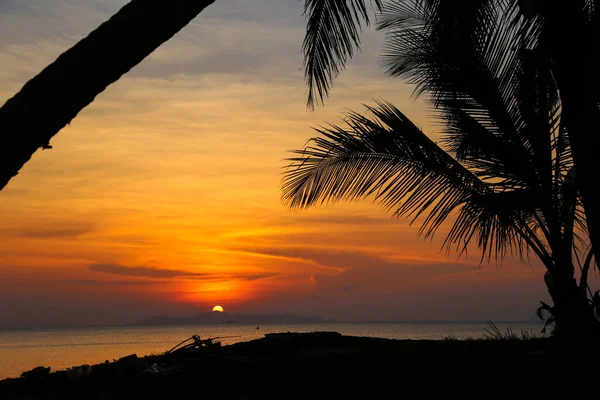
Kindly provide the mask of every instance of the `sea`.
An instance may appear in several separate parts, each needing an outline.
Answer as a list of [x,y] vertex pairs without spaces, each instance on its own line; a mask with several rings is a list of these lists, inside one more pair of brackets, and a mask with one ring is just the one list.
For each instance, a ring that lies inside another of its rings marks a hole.
[[[234,324],[169,326],[131,326],[55,329],[26,329],[0,330],[0,380],[8,378],[19,377],[22,372],[38,366],[51,367],[51,371],[63,370],[75,366],[86,364],[91,365],[114,360],[134,353],[140,356],[163,353],[193,335],[199,335],[201,339],[213,338],[225,345],[261,338],[267,333],[296,332],[335,331],[345,335],[402,339],[431,339],[436,340],[450,338],[460,339],[489,337],[493,327],[487,322],[439,322],[361,323],[329,322],[308,324],[273,324],[257,326],[253,325]],[[534,322],[504,322],[493,324],[502,333],[511,332],[519,335],[526,333],[541,336],[542,323]]]

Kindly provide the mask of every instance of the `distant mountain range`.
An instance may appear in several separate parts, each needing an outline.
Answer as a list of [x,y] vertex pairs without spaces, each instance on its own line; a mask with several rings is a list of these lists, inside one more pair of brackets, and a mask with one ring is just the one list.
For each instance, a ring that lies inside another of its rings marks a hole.
[[184,317],[155,316],[148,318],[139,320],[129,325],[138,326],[152,326],[175,325],[217,324],[224,324],[228,323],[243,324],[291,324],[312,323],[335,322],[334,320],[317,317],[312,317],[298,316],[290,313],[282,314],[242,314],[222,312],[208,312],[204,313],[200,313],[194,316]]

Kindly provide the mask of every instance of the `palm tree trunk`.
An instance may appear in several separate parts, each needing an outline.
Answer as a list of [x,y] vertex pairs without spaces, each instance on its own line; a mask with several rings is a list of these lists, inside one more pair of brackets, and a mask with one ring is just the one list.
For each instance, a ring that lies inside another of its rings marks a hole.
[[562,271],[556,271],[553,273],[547,272],[544,277],[545,282],[554,304],[552,308],[552,314],[555,320],[556,326],[554,333],[557,337],[582,339],[589,338],[593,338],[597,339],[600,334],[600,322],[596,319],[593,307],[588,300],[586,291],[587,287],[582,287],[578,286],[574,277],[570,274],[560,273]]
[[600,111],[594,99],[584,93],[589,90],[579,91],[575,88],[587,85],[579,80],[574,76],[568,77],[572,72],[565,72],[562,80],[563,114],[568,131],[575,165],[579,192],[580,191],[585,212],[587,225],[589,230],[592,247],[596,252],[600,249],[600,203],[600,191],[596,188],[600,187],[600,180],[597,172],[598,162],[598,148],[596,144],[597,137],[600,133]]
[[578,189],[581,195],[593,249],[600,249],[600,193],[597,189],[600,185],[600,177],[596,171],[598,163],[598,148],[596,144],[596,137],[600,132],[600,110],[598,104],[599,97],[594,83],[598,78],[591,56],[597,44],[588,42],[597,40],[593,33],[594,29],[587,20],[587,16],[584,12],[584,0],[565,2],[548,2],[542,12],[547,24],[546,32],[548,36],[546,46],[552,60],[552,69],[559,86],[562,106],[562,114],[568,133],[572,150],[576,173]]
[[214,0],[132,0],[108,20],[71,48],[24,85],[20,91],[0,108],[0,188],[1,190],[29,159],[38,148],[49,148],[49,140],[72,120],[81,110],[93,101],[95,97],[184,27]]

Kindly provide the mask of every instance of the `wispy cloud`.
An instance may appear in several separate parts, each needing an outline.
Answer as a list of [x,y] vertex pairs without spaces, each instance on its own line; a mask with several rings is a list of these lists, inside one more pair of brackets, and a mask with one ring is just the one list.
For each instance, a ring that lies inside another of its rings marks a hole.
[[68,238],[73,238],[90,233],[93,230],[89,227],[82,227],[78,228],[52,229],[36,230],[32,230],[24,232],[21,235],[22,237],[36,239],[45,239]]
[[231,273],[193,272],[180,269],[169,269],[144,266],[128,266],[117,264],[94,264],[87,267],[90,271],[122,276],[140,277],[152,279],[173,279],[175,278],[184,279],[216,281],[234,280],[253,281],[265,279],[277,276],[275,273]]
[[105,280],[83,279],[74,279],[72,280],[64,280],[63,282],[68,284],[87,286],[129,286],[148,285],[152,285],[167,284],[171,282],[167,280],[153,280],[143,279],[121,280]]
[[167,269],[143,266],[127,266],[116,264],[93,264],[88,267],[91,271],[123,276],[128,276],[152,278],[191,278],[208,277],[212,275],[209,273],[201,273],[175,269]]
[[236,276],[237,279],[249,281],[253,281],[265,279],[277,276],[277,274],[272,274],[266,273],[264,274],[244,275],[242,275]]
[[370,267],[374,265],[383,266],[398,266],[404,264],[401,262],[388,261],[380,257],[357,251],[342,251],[334,249],[305,248],[297,247],[258,247],[256,248],[241,248],[240,250],[249,252],[250,253],[310,261],[322,267],[338,269],[341,271],[348,268],[365,267]]
[[357,284],[351,284],[344,286],[343,289],[344,292],[351,292],[359,287],[359,285]]

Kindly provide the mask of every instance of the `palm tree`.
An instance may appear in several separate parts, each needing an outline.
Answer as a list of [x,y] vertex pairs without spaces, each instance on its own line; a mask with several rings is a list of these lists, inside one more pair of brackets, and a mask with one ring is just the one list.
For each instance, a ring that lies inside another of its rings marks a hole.
[[352,200],[368,197],[395,215],[423,219],[419,233],[430,237],[451,215],[456,217],[444,244],[464,252],[472,242],[482,250],[482,259],[501,258],[510,253],[525,255],[531,252],[546,266],[545,281],[554,304],[541,307],[551,312],[558,334],[570,336],[600,332],[599,323],[595,316],[599,294],[592,296],[587,281],[594,254],[588,244],[589,232],[580,202],[568,128],[562,114],[563,107],[549,60],[536,43],[525,40],[509,8],[488,9],[490,24],[485,27],[486,33],[474,36],[462,28],[460,14],[452,27],[435,25],[436,15],[430,7],[412,8],[410,15],[400,13],[403,9],[384,14],[379,24],[390,31],[383,59],[390,72],[416,83],[418,93],[427,92],[446,128],[439,147],[391,104],[383,102],[367,109],[373,118],[350,112],[346,119],[347,127],[333,126],[317,130],[322,136],[313,138],[305,149],[297,151],[283,179],[283,199],[291,208],[304,208],[329,201]]
[[113,16],[70,49],[65,52],[36,76],[26,83],[20,91],[0,108],[0,189],[2,189],[39,148],[50,148],[49,140],[65,126],[105,88],[117,80],[185,26],[215,0],[132,0]]
[[[512,25],[520,27],[518,35],[531,46],[535,45],[537,57],[547,58],[561,98],[563,123],[568,129],[574,163],[578,171],[577,183],[582,199],[592,242],[596,248],[600,247],[600,196],[596,190],[600,183],[596,174],[596,148],[593,136],[600,130],[600,78],[597,73],[600,69],[600,3],[596,0],[547,1],[543,0],[316,0],[305,0],[305,12],[308,17],[307,31],[303,46],[305,59],[305,75],[309,89],[308,106],[312,107],[327,95],[334,79],[359,46],[361,22],[369,23],[367,4],[371,4],[383,21],[377,28],[388,29],[390,21],[421,24],[416,17],[425,11],[431,16],[425,29],[438,32],[462,30],[461,41],[445,41],[449,53],[459,54],[465,45],[491,40],[487,27],[495,24],[499,9],[511,18]],[[387,71],[398,76],[415,75],[418,83],[422,65],[406,63],[401,73],[392,69]],[[397,32],[388,32],[388,40],[399,46]],[[401,36],[402,40],[418,40],[413,36]],[[425,93],[427,86],[421,86]]]
[[544,49],[543,53],[552,65],[552,71],[559,89],[563,107],[562,112],[568,131],[578,176],[578,188],[581,193],[592,243],[596,248],[600,248],[600,196],[597,190],[599,182],[595,171],[597,166],[597,149],[594,137],[600,130],[600,77],[598,73],[600,69],[600,3],[596,0],[547,1],[533,0],[519,2],[513,0],[513,7],[519,7],[520,15],[526,23],[526,35]]

